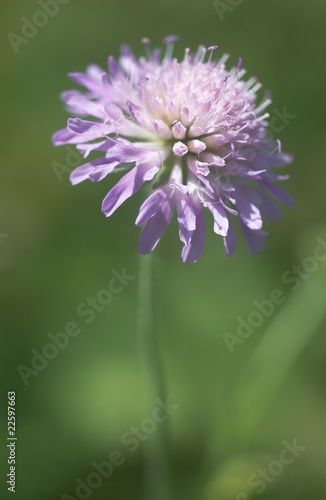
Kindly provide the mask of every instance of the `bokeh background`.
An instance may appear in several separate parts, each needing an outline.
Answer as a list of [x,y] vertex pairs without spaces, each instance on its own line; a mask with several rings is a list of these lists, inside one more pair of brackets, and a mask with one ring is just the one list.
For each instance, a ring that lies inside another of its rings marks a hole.
[[[121,43],[129,43],[137,55],[142,55],[141,37],[148,36],[156,46],[168,34],[177,33],[182,37],[174,52],[181,57],[184,46],[219,44],[219,53],[229,52],[231,65],[241,56],[249,75],[256,75],[265,87],[273,89],[273,108],[295,115],[279,134],[284,150],[296,155],[286,187],[297,201],[295,211],[285,210],[281,221],[266,226],[270,233],[265,252],[251,258],[242,242],[233,258],[225,260],[220,238],[208,231],[205,253],[199,263],[190,267],[181,263],[176,224],[172,224],[155,253],[155,319],[169,395],[180,408],[169,418],[172,500],[240,500],[257,498],[275,500],[318,500],[325,497],[325,403],[323,381],[325,359],[326,270],[322,262],[303,276],[295,292],[282,278],[284,272],[313,255],[319,237],[326,241],[325,168],[325,65],[324,60],[326,3],[322,0],[244,0],[239,2],[181,1],[71,0],[15,54],[7,35],[10,31],[20,35],[24,16],[30,19],[41,8],[35,0],[1,1],[1,200],[0,228],[1,320],[1,498],[10,498],[6,488],[6,391],[17,391],[17,500],[56,500],[66,493],[75,498],[76,478],[85,479],[93,470],[91,463],[105,461],[116,448],[124,454],[126,460],[99,488],[93,490],[90,499],[142,500],[143,447],[130,454],[120,442],[121,435],[147,416],[136,336],[136,308],[138,265],[137,246],[139,234],[134,222],[142,194],[125,203],[109,221],[100,212],[101,201],[114,180],[71,188],[65,171],[60,182],[53,168],[53,162],[66,163],[67,150],[51,146],[51,134],[64,126],[68,117],[58,97],[61,91],[74,87],[65,75],[72,71],[82,71],[90,62],[105,66],[108,54],[118,55]],[[16,368],[19,364],[31,367],[32,349],[40,351],[49,340],[47,334],[60,332],[70,320],[78,323],[82,332],[36,376],[30,376],[26,387]],[[287,299],[231,353],[225,342],[225,332],[235,335],[240,317],[246,320],[255,307],[252,302],[266,300],[274,289],[281,289]],[[107,286],[112,271],[124,268],[135,277],[89,325],[76,312],[77,305]],[[268,483],[263,494],[248,485],[248,478],[280,456],[285,441],[292,443],[294,439],[305,450]],[[215,8],[225,3],[228,7],[222,17]]]

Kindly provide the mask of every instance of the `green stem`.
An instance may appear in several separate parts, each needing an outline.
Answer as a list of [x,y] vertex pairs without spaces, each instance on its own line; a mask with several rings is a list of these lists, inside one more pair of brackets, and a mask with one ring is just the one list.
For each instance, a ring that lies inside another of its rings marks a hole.
[[[159,399],[164,403],[166,399],[166,394],[161,359],[154,328],[152,294],[152,254],[144,256],[140,256],[139,271],[138,302],[138,338],[141,362],[142,366],[146,391],[146,408],[148,408],[147,418],[152,418],[153,409],[156,405],[155,400]],[[148,435],[148,439],[144,443],[144,493],[143,500],[170,500],[169,487],[169,480],[167,426],[166,422],[157,422],[156,431]]]

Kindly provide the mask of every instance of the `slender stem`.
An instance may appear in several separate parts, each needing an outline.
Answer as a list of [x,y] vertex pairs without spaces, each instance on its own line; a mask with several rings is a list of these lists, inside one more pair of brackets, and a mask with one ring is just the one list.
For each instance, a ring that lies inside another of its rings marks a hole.
[[[144,384],[146,388],[146,406],[149,410],[147,418],[151,418],[157,399],[165,403],[166,398],[165,387],[160,354],[155,333],[153,317],[152,282],[152,261],[153,259],[151,255],[140,256],[139,271],[138,304],[138,339],[144,379]],[[144,443],[145,456],[144,457],[144,493],[143,500],[170,500],[169,487],[169,470],[168,465],[167,426],[166,422],[155,422],[156,428],[152,434],[148,434],[148,438]]]

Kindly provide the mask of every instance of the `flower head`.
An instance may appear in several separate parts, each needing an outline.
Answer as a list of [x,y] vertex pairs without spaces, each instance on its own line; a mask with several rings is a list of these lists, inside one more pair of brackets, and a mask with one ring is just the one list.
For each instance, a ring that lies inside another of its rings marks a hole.
[[109,217],[127,199],[139,190],[145,182],[150,183],[151,193],[142,205],[135,224],[143,227],[139,248],[140,253],[148,253],[155,249],[176,210],[180,239],[183,244],[182,257],[184,262],[196,262],[204,247],[205,233],[204,207],[212,213],[214,232],[223,237],[226,255],[230,256],[236,249],[236,237],[230,219],[237,218],[251,253],[262,250],[266,233],[262,229],[262,216],[274,221],[282,215],[275,199],[292,207],[292,198],[274,183],[288,178],[274,173],[274,168],[290,163],[291,157],[282,153],[280,142],[271,140],[267,134],[268,116],[264,109],[272,102],[267,98],[257,105],[257,92],[261,86],[254,77],[244,82],[241,58],[237,67],[227,72],[225,68],[226,56],[218,60],[212,59],[217,46],[206,47],[200,46],[194,55],[187,48],[182,62],[172,57],[173,45],[178,37],[170,36],[165,39],[166,49],[164,56],[159,49],[151,50],[149,39],[143,39],[147,57],[136,58],[128,46],[123,46],[119,60],[109,57],[107,73],[97,66],[88,66],[86,73],[73,73],[69,75],[73,81],[86,88],[86,93],[74,90],[63,93],[62,97],[71,113],[77,117],[69,119],[67,128],[57,132],[53,139],[55,145],[75,144],[85,158],[94,151],[101,152],[102,156],[75,169],[71,175],[71,184],[77,184],[87,179],[98,182],[112,172],[123,170],[127,171],[104,199],[101,210]]

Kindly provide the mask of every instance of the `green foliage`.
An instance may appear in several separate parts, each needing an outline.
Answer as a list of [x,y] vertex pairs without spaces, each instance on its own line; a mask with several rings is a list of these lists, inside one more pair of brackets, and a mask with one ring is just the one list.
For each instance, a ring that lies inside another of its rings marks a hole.
[[[79,304],[108,286],[112,270],[125,269],[137,278],[137,257],[138,229],[134,226],[141,195],[128,202],[108,221],[100,212],[101,200],[115,180],[72,188],[68,180],[69,168],[60,170],[59,180],[52,162],[66,165],[67,150],[52,148],[50,135],[65,124],[67,116],[57,96],[71,86],[65,75],[70,71],[81,71],[91,62],[105,66],[108,54],[118,55],[120,43],[129,43],[138,55],[142,54],[141,37],[148,36],[156,46],[166,34],[179,33],[182,39],[176,46],[176,54],[181,55],[185,46],[218,44],[220,53],[229,52],[233,64],[242,56],[246,69],[273,90],[274,106],[298,116],[279,134],[285,151],[294,152],[295,160],[287,186],[298,206],[276,225],[268,224],[267,251],[252,259],[242,245],[231,260],[224,259],[221,239],[209,231],[204,255],[198,265],[182,265],[175,224],[171,226],[156,252],[155,314],[167,379],[168,394],[180,408],[169,418],[174,500],[236,500],[256,498],[258,489],[248,486],[249,477],[281,454],[284,439],[291,443],[295,438],[307,449],[258,495],[263,500],[302,500],[322,497],[324,479],[324,411],[322,378],[325,361],[325,265],[321,260],[302,275],[293,266],[310,266],[320,238],[326,241],[325,214],[324,117],[321,111],[325,86],[325,70],[320,52],[325,2],[244,0],[225,12],[221,22],[212,2],[187,1],[175,2],[71,0],[15,54],[6,33],[21,34],[22,16],[31,19],[40,8],[37,2],[13,0],[5,5],[1,16],[2,72],[2,165],[0,234],[7,235],[0,240],[1,299],[3,306],[1,364],[1,400],[5,409],[7,391],[17,391],[18,436],[17,500],[58,500],[65,492],[74,498],[78,477],[84,480],[93,470],[92,462],[106,461],[115,449],[124,454],[125,462],[91,494],[90,499],[141,499],[142,447],[131,453],[120,440],[123,434],[149,416],[144,410],[141,377],[135,333],[137,280],[131,281],[89,324],[76,312]],[[40,352],[49,341],[48,334],[63,332],[68,322],[77,322],[81,332],[25,386],[16,366],[31,366],[32,348]],[[286,299],[230,352],[222,334],[237,335],[238,317],[246,320],[256,307],[253,303],[267,300],[274,289],[280,289]],[[6,499],[6,487],[1,476],[0,496]],[[6,451],[2,440],[1,459],[5,470]]]

